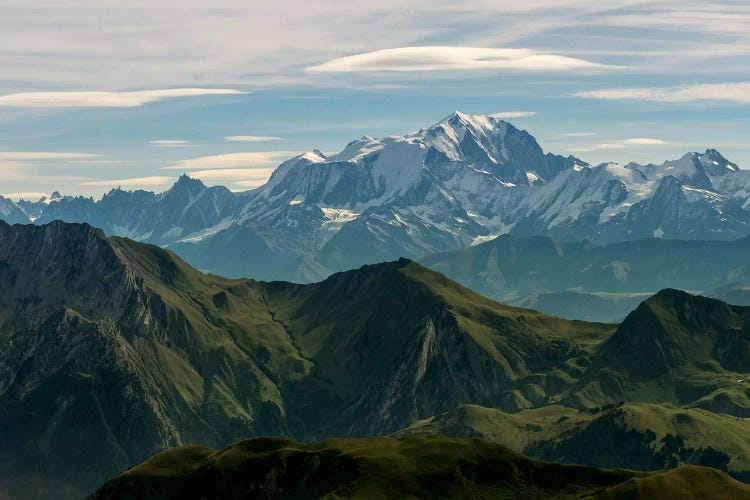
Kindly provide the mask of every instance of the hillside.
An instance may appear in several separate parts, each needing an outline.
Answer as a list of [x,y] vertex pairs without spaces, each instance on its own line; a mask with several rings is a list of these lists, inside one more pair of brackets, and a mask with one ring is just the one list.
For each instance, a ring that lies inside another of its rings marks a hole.
[[[45,226],[0,224],[0,338],[0,355],[0,486],[14,496],[78,498],[114,474],[168,447],[197,442],[215,449],[251,436],[280,435],[305,441],[391,434],[416,422],[472,403],[523,417],[525,409],[554,413],[560,405],[583,409],[573,421],[619,421],[600,408],[625,401],[693,407],[744,417],[750,408],[743,370],[748,363],[748,309],[668,289],[643,302],[620,326],[567,320],[494,302],[408,259],[362,267],[311,285],[227,279],[198,272],[168,250],[106,235],[87,225],[56,222]],[[703,450],[680,463],[727,464],[704,452],[710,446],[729,457],[729,472],[742,472],[741,452],[727,440],[696,442],[677,416],[661,425],[685,441],[684,448]],[[564,461],[580,461],[580,441],[551,435],[557,451],[510,443],[513,448]],[[644,431],[644,468],[659,468],[652,449],[665,439]],[[721,418],[712,423],[733,436],[733,424]],[[614,466],[610,456],[601,455],[593,463]]]
[[750,487],[735,481],[720,472],[699,467],[691,467],[654,475],[624,470],[604,470],[579,466],[565,466],[529,459],[500,446],[475,440],[434,437],[412,437],[404,439],[376,438],[356,440],[333,439],[313,446],[286,440],[262,438],[240,442],[220,451],[199,447],[186,447],[170,450],[154,457],[106,483],[90,498],[94,500],[139,498],[144,499],[236,498],[240,497],[314,499],[323,498],[447,498],[453,499],[566,498],[618,499],[633,498],[634,492],[644,495],[637,498],[704,498],[708,492],[715,498],[739,498],[750,495]]
[[406,259],[336,275],[315,286],[230,280],[198,272],[167,250],[119,238],[108,238],[91,226],[56,222],[44,226],[0,224],[0,341],[7,348],[0,351],[0,481],[16,478],[13,485],[34,484],[39,495],[51,484],[64,483],[80,492],[93,488],[103,479],[167,447],[193,442],[218,447],[252,435],[286,435],[302,439],[391,433],[415,420],[471,402],[514,410],[555,400],[582,370],[570,359],[586,358],[613,330],[612,326],[560,320],[531,311],[502,306]]
[[613,336],[601,345],[591,367],[571,392],[569,403],[576,405],[600,406],[625,400],[661,402],[700,407],[709,410],[744,417],[750,416],[750,391],[746,385],[750,356],[750,308],[730,305],[720,301],[675,290],[663,290],[643,303],[624,320]]
[[689,464],[710,466],[723,470],[736,478],[747,482],[750,478],[750,421],[723,414],[653,403],[626,403],[621,405],[591,410],[580,410],[556,405],[510,413],[474,405],[462,406],[452,411],[415,422],[394,436],[437,435],[467,438],[472,437],[500,444],[520,453],[556,462],[644,470],[657,470]]

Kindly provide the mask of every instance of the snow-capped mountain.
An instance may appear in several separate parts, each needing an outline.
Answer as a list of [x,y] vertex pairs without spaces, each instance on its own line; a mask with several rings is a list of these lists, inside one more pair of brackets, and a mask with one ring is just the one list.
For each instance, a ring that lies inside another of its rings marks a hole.
[[0,196],[0,218],[10,224],[21,223],[29,223],[30,219],[18,204],[7,198]]
[[648,237],[695,239],[732,239],[750,234],[750,171],[744,171],[711,148],[702,154],[690,153],[661,165],[607,164],[593,166],[577,158],[545,154],[532,135],[492,116],[472,115],[456,112],[430,127],[407,135],[353,140],[339,154],[327,155],[315,150],[281,163],[265,186],[241,194],[222,187],[208,187],[185,175],[166,193],[113,190],[98,201],[89,198],[56,196],[25,207],[25,218],[42,223],[56,219],[88,222],[111,233],[170,247],[201,268],[228,275],[313,280],[339,270],[403,256],[417,258],[433,252],[466,247],[506,233],[548,235],[561,240],[585,239],[605,243]]
[[135,191],[112,190],[97,201],[91,198],[79,197],[60,197],[49,204],[35,222],[42,224],[58,219],[68,222],[86,222],[103,229],[106,233],[162,245],[172,243],[188,236],[193,236],[207,230],[217,232],[222,226],[229,227],[237,214],[243,196],[234,194],[223,186],[207,187],[201,182],[183,174],[170,190],[159,194],[141,190]]

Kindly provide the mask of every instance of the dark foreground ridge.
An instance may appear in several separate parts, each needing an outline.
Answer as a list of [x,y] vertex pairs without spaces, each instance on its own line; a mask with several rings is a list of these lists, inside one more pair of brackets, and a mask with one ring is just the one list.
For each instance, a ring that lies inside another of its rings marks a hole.
[[220,451],[194,446],[181,447],[161,453],[106,483],[89,500],[157,499],[162,500],[203,498],[220,499],[243,498],[272,499],[364,498],[372,499],[401,498],[492,499],[525,498],[651,499],[750,498],[750,487],[734,480],[720,471],[696,466],[684,467],[670,472],[648,473],[555,464],[527,458],[501,446],[474,439],[457,439],[423,436],[404,438],[335,439],[312,445],[276,438],[259,438],[242,441]]

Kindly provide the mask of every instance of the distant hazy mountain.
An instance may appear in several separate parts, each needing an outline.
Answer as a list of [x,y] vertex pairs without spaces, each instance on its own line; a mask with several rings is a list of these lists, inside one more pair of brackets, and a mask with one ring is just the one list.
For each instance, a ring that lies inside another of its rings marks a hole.
[[620,321],[646,297],[664,288],[680,288],[719,297],[743,305],[742,290],[750,286],[750,274],[747,270],[750,259],[750,238],[728,241],[700,241],[657,239],[653,238],[600,246],[589,242],[565,242],[542,236],[524,237],[505,235],[493,240],[464,249],[436,254],[420,259],[423,264],[481,293],[506,303],[511,303],[565,317],[601,321]]
[[0,196],[0,219],[10,224],[21,223],[29,223],[30,220],[27,214],[15,203],[11,200]]
[[282,163],[266,185],[250,192],[234,193],[223,187],[210,187],[184,176],[166,193],[111,191],[102,199],[56,196],[33,203],[2,201],[0,216],[10,222],[59,220],[91,223],[109,233],[176,249],[198,268],[227,275],[309,282],[324,278],[332,272],[400,257],[419,258],[435,252],[464,248],[502,234],[547,235],[563,241],[586,240],[602,244],[650,237],[729,240],[750,235],[750,171],[743,171],[712,149],[702,154],[692,153],[661,165],[615,164],[590,165],[580,159],[544,153],[533,136],[491,116],[469,115],[457,112],[430,127],[411,134],[376,139],[367,137],[350,142],[340,153],[328,156],[315,150]]

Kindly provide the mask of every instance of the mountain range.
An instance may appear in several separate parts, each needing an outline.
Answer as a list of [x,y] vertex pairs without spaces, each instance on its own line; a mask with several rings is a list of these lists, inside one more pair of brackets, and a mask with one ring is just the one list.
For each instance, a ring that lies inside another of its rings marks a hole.
[[[196,442],[215,449],[251,436],[278,435],[309,442],[332,437],[360,438],[412,430],[416,422],[453,412],[465,405],[477,405],[524,419],[528,411],[555,412],[559,438],[529,441],[512,449],[545,458],[577,462],[576,432],[608,433],[614,450],[632,437],[619,425],[621,403],[654,406],[676,423],[642,428],[633,451],[595,465],[630,467],[633,463],[710,465],[744,478],[743,445],[726,438],[750,418],[750,393],[745,383],[750,357],[750,309],[675,290],[663,290],[642,303],[619,325],[572,321],[500,304],[408,259],[365,266],[310,285],[222,278],[197,271],[167,249],[106,235],[90,225],[55,222],[44,225],[0,225],[0,342],[5,348],[0,351],[0,486],[13,497],[81,498],[112,476],[169,447]],[[697,441],[692,423],[700,412],[717,417],[708,419],[720,434]],[[662,452],[668,434],[683,440],[670,455]],[[535,432],[539,424],[529,417],[527,431]],[[566,418],[574,422],[591,429],[565,426]]]
[[587,241],[605,244],[649,238],[700,240],[731,240],[750,235],[750,174],[711,149],[659,165],[619,164],[609,163],[593,166],[579,159],[545,153],[531,134],[494,117],[456,112],[432,126],[407,135],[379,138],[366,137],[350,142],[340,153],[328,155],[316,150],[297,156],[279,165],[265,186],[237,194],[223,187],[209,187],[184,175],[165,193],[113,190],[100,199],[54,195],[36,202],[0,200],[0,217],[11,223],[86,222],[103,229],[105,233],[169,247],[198,268],[225,276],[315,282],[335,272],[401,257],[420,259],[433,253],[464,248],[509,233],[519,236],[544,235],[560,241]]
[[505,303],[518,305],[569,318],[611,322],[619,322],[642,301],[662,289],[676,288],[719,298],[733,304],[750,305],[748,263],[750,252],[750,238],[746,237],[732,241],[712,240],[707,241],[659,239],[655,238],[600,245],[585,241],[562,241],[543,236],[522,237],[513,235],[503,235],[487,242],[464,249],[433,254],[419,260],[422,264],[447,276],[480,293]]

